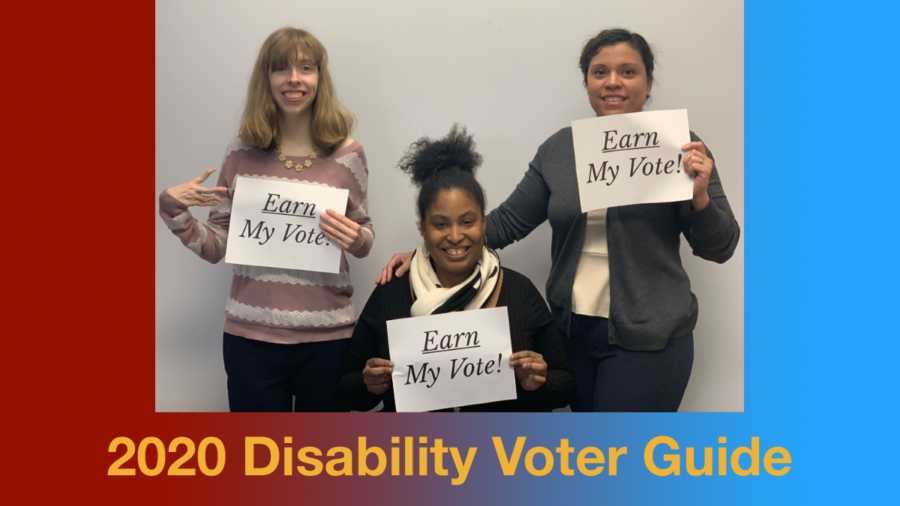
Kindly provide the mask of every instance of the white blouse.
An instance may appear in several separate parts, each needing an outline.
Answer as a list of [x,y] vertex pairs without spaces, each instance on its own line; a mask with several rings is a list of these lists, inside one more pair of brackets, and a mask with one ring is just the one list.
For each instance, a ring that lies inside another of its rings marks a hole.
[[576,272],[572,295],[572,311],[577,314],[609,318],[610,298],[609,267],[606,222],[606,209],[588,212],[585,228],[584,241]]

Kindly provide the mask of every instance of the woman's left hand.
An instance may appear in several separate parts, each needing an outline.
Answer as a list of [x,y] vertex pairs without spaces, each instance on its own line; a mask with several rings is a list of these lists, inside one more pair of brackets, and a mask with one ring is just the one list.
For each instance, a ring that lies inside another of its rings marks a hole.
[[515,375],[524,390],[529,391],[533,391],[539,388],[546,382],[547,364],[543,359],[542,355],[533,351],[522,351],[511,354],[510,358],[510,365],[514,367]]
[[320,224],[323,233],[331,240],[335,242],[348,252],[352,254],[361,247],[365,240],[361,230],[361,226],[338,212],[329,209],[324,213],[320,214],[321,219]]
[[710,198],[707,191],[709,180],[713,165],[713,161],[709,156],[702,142],[697,141],[685,144],[681,149],[689,152],[684,158],[683,165],[688,174],[694,179],[693,196],[692,203],[695,210],[701,210],[708,205]]

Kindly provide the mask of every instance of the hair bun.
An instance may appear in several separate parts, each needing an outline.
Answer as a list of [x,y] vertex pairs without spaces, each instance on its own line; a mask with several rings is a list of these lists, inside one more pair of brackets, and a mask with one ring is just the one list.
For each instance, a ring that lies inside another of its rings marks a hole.
[[455,123],[450,131],[445,137],[435,140],[424,137],[412,143],[396,166],[409,174],[415,184],[421,186],[425,181],[444,170],[456,168],[473,174],[482,162],[482,157],[475,151],[476,145],[472,137],[467,134],[465,127]]

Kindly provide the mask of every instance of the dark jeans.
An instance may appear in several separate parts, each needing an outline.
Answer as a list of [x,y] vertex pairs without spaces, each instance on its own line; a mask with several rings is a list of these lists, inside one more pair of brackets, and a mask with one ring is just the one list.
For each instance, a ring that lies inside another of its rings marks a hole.
[[578,412],[674,412],[678,409],[690,377],[693,360],[693,337],[692,333],[670,339],[662,351],[630,351],[608,342],[608,322],[606,318],[580,315],[572,313],[569,339],[566,343],[568,357],[573,369],[576,385],[575,399],[571,403],[572,410]]
[[224,333],[223,351],[227,381],[229,405],[232,412],[336,411],[338,370],[350,340],[344,339],[322,342],[291,344],[278,344],[259,341]]

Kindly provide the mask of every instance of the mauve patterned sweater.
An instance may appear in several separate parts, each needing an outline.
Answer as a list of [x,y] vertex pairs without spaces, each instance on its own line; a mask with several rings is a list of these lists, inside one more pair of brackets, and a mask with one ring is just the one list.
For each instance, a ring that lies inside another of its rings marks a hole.
[[[234,274],[226,309],[225,332],[250,339],[285,344],[334,340],[351,337],[357,318],[350,299],[353,292],[347,260],[342,251],[340,274],[240,265],[233,265]],[[229,188],[222,202],[211,210],[207,223],[201,223],[193,217],[184,205],[164,191],[160,195],[160,215],[168,227],[190,250],[211,263],[218,263],[225,256],[235,176],[239,176],[350,190],[346,216],[361,225],[365,243],[353,254],[359,258],[367,256],[375,237],[367,211],[367,186],[368,171],[363,147],[355,140],[327,157],[320,156],[300,172],[285,167],[276,154],[248,146],[236,137],[228,146],[219,174],[217,185]],[[296,163],[302,163],[306,157],[287,157]]]

